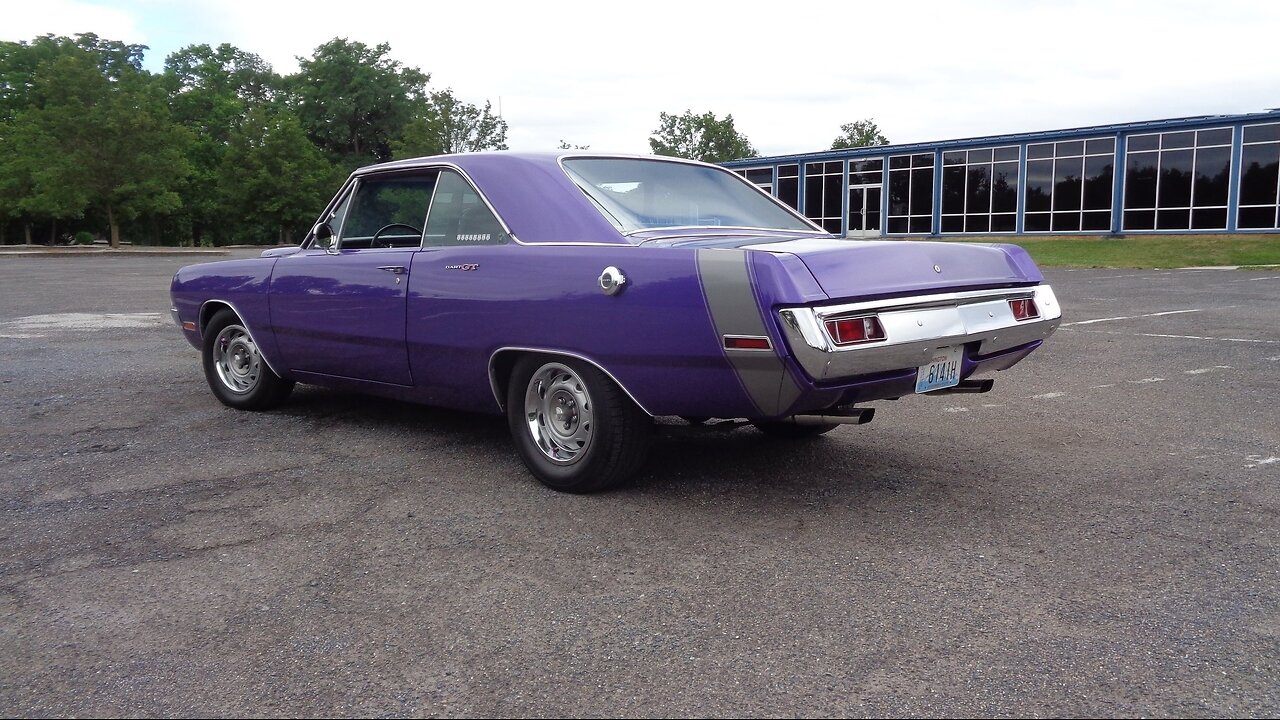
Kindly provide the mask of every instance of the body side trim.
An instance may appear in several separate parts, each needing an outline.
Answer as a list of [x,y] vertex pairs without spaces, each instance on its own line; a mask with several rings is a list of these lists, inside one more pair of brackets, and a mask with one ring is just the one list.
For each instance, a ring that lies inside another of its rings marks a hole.
[[[211,302],[227,306],[234,312],[254,340],[260,354],[270,370],[279,377],[285,377],[276,368],[264,350],[264,344],[260,341],[244,316],[236,305],[229,301],[218,298],[210,298],[201,304],[197,320],[204,317],[205,309]],[[202,346],[203,348],[204,328],[203,321],[199,327]]]
[[610,378],[645,414],[654,417],[653,413],[646,409],[642,403],[638,400],[622,382],[600,363],[591,358],[575,352],[563,350],[522,346],[503,346],[493,351],[489,358],[487,372],[491,389],[500,411],[505,412],[505,400],[500,396],[497,379],[495,375],[495,359],[503,352],[521,352],[564,356],[574,358],[590,364]]

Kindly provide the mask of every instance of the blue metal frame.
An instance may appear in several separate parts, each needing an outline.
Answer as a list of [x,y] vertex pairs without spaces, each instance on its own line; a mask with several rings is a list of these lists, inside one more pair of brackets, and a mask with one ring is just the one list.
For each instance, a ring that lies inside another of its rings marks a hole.
[[[887,145],[730,161],[722,164],[730,168],[770,165],[774,166],[774,195],[778,186],[777,169],[779,165],[798,164],[799,211],[806,215],[806,163],[843,160],[841,228],[847,236],[849,229],[848,206],[848,174],[850,161],[879,157],[882,161],[880,234],[887,237],[889,198],[889,156],[930,153],[934,155],[933,182],[933,201],[930,237],[941,235],[942,155],[945,150],[972,149],[1003,145],[1018,145],[1020,149],[1017,210],[1015,235],[1025,234],[1025,212],[1027,145],[1036,143],[1112,136],[1116,142],[1113,165],[1113,188],[1111,234],[1123,234],[1125,178],[1129,135],[1134,134],[1202,129],[1212,127],[1231,127],[1233,131],[1228,199],[1226,232],[1275,233],[1276,229],[1237,229],[1242,151],[1243,127],[1247,125],[1280,122],[1280,109],[1257,113],[1199,116],[1014,134],[967,138],[928,143]],[[1224,230],[1129,230],[1134,233],[1220,233]],[[1081,231],[1074,234],[1097,235],[1101,231]],[[905,233],[894,237],[918,236],[922,233]]]

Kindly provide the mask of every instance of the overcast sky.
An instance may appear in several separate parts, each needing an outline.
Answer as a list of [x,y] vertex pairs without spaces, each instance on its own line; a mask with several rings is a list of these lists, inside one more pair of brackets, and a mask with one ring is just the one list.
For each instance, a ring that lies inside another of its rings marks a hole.
[[4,5],[0,40],[27,40],[46,33],[69,35],[80,32],[150,46],[145,65],[158,72],[167,54],[186,45],[229,43],[263,57],[282,75],[297,70],[297,59],[333,37],[391,45],[393,58],[431,74],[434,88],[452,87],[465,101],[498,105],[510,127],[508,142],[513,150],[552,150],[562,140],[602,151],[645,152],[661,111],[731,113],[737,126],[765,156],[828,148],[843,123],[872,116],[892,142],[914,142],[1183,116],[1251,112],[1280,107],[1280,1],[1199,0],[1042,2],[1038,1],[730,2],[643,0],[636,2],[514,2],[483,0],[438,2],[227,0],[219,2],[44,0]]

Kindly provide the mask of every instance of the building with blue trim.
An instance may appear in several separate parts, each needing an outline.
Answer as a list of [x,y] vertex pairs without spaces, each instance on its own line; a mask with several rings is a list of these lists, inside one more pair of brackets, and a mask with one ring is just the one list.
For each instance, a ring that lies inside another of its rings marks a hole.
[[1206,116],[923,143],[878,146],[732,161],[723,164],[835,234],[852,237],[929,235],[1079,233],[1085,234],[1271,232],[1280,231],[1280,108],[1260,113]]

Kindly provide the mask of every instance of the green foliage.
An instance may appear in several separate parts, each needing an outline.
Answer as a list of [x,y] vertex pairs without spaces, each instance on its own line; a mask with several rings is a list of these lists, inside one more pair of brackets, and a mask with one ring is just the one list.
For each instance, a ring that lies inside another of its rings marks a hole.
[[561,150],[588,150],[590,146],[588,145],[582,145],[572,144],[562,139],[561,139],[557,148]]
[[75,244],[82,245],[92,245],[95,239],[92,233],[85,231],[80,231],[74,234]]
[[698,116],[687,109],[682,115],[672,115],[664,112],[660,113],[660,126],[648,139],[652,152],[658,155],[681,157],[715,163],[736,159],[754,157],[758,154],[745,136],[736,130],[731,113],[721,120],[709,111]]
[[883,135],[873,119],[869,118],[841,125],[841,135],[836,138],[831,145],[831,150],[884,145],[889,144],[889,139]]
[[221,199],[233,228],[233,240],[251,243],[290,242],[306,231],[332,192],[331,169],[320,150],[310,142],[298,118],[290,110],[260,107],[252,110],[233,133],[219,172]]
[[362,43],[337,38],[317,48],[312,59],[299,58],[300,71],[288,80],[289,102],[311,139],[335,161],[354,166],[392,159],[392,142],[398,139],[414,115],[415,105],[427,98],[429,75],[388,58],[390,46],[384,43],[371,48]]
[[507,149],[506,138],[508,127],[506,121],[492,113],[491,105],[487,100],[483,108],[458,100],[451,89],[431,92],[428,101],[420,106],[418,112],[406,126],[400,138],[391,144],[395,158],[402,158],[441,154]]
[[[1064,267],[1167,268],[1234,265],[1280,265],[1280,234],[1241,234],[1211,235],[1145,235],[1124,237],[1104,236],[1021,236],[1011,240],[1026,249],[1039,266]],[[964,242],[1010,242],[1011,238],[986,238],[965,237]]]

